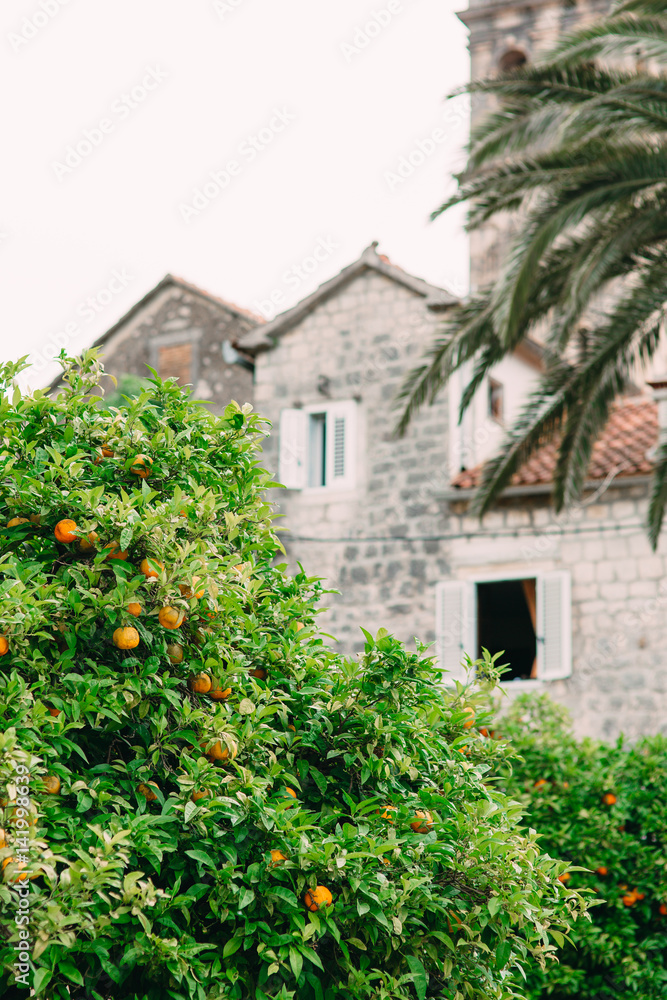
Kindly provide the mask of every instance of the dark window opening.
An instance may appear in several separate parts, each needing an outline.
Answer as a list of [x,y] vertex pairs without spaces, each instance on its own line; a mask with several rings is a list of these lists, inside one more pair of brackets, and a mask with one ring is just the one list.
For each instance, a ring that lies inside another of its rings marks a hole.
[[326,413],[316,413],[309,416],[309,442],[308,485],[313,487],[326,485]]
[[527,63],[527,58],[524,52],[518,49],[511,49],[504,54],[499,61],[499,69],[503,72],[507,72],[519,68]]
[[534,579],[508,580],[477,584],[478,622],[478,656],[484,647],[492,654],[505,651],[499,662],[508,664],[509,670],[503,674],[503,680],[536,678],[536,583]]
[[504,394],[503,385],[493,379],[489,379],[488,394],[488,415],[498,423],[503,423],[504,399]]

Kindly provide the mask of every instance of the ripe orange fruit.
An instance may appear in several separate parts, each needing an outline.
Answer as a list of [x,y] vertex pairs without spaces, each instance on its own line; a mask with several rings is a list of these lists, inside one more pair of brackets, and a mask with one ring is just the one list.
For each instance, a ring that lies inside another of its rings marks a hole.
[[474,725],[475,719],[475,713],[472,707],[466,707],[463,709],[469,716],[469,718],[463,722],[463,728],[470,729]]
[[171,644],[167,646],[167,655],[171,663],[175,665],[182,663],[184,656],[184,651],[182,646],[178,644]]
[[136,602],[131,602],[127,607],[128,613],[138,618],[142,613],[142,607],[140,603]]
[[132,627],[122,627],[115,630],[113,634],[113,643],[120,649],[133,649],[140,643],[140,637],[138,631]]
[[295,726],[290,724],[289,726],[288,724],[288,730],[292,731],[292,732],[296,733],[296,729]]
[[76,523],[71,519],[63,519],[56,524],[54,531],[54,535],[59,542],[67,544],[76,541],[78,537],[76,533],[77,529]]
[[226,700],[232,693],[232,688],[228,687],[223,690],[218,681],[216,684],[211,690],[209,694],[212,699],[218,701]]
[[14,879],[8,878],[7,881],[12,881],[17,882],[28,878],[28,873],[22,870],[26,868],[25,862],[17,862],[15,858],[9,857],[4,859],[2,863],[3,872],[10,863],[16,864],[19,870],[19,872]]
[[212,684],[211,678],[207,673],[201,672],[188,679],[188,687],[192,692],[206,694],[211,690]]
[[265,680],[267,675],[267,671],[262,668],[258,667],[249,671],[249,675],[261,680]]
[[127,550],[121,550],[119,541],[114,539],[105,545],[104,548],[110,550],[106,558],[110,560],[116,559],[124,561],[127,560],[129,554]]
[[431,814],[427,811],[417,810],[415,813],[415,819],[410,825],[411,829],[416,833],[425,834],[431,830],[433,826],[433,820]]
[[570,880],[571,876],[570,873],[566,872],[558,876],[558,880],[563,884]]
[[665,916],[667,916],[667,904],[663,903],[659,905],[659,911],[660,915]]
[[0,636],[0,656],[6,655],[9,651],[9,645],[8,641],[5,636]]
[[597,874],[604,877],[608,874],[608,868],[605,866],[599,866],[599,867],[595,869]]
[[180,628],[185,618],[184,612],[178,609],[168,606],[163,606],[160,611],[158,617],[159,622],[163,627],[171,630]]
[[606,793],[603,797],[603,801],[605,805],[610,806],[614,805],[617,801],[617,797],[612,793]]
[[101,452],[102,456],[106,458],[113,457],[114,453],[113,449],[106,445],[102,445]]
[[397,807],[391,806],[386,806],[384,811],[381,815],[381,818],[385,819],[392,823],[394,822],[394,817],[391,815],[397,811]]
[[80,551],[87,552],[94,550],[99,537],[95,531],[91,531],[86,537],[82,537],[78,539],[78,546]]
[[[193,596],[193,591],[189,584],[179,584],[179,590],[182,596],[190,600]],[[198,599],[203,598],[206,592],[204,588],[202,588],[195,593],[194,596]],[[196,575],[193,579],[193,584],[196,585],[199,579]]]
[[273,848],[270,853],[271,853],[271,862],[275,865],[287,860],[287,856],[279,850]]
[[331,892],[324,886],[319,885],[313,890],[308,890],[305,894],[303,898],[308,910],[312,912],[316,912],[322,907],[332,905],[333,900]]
[[61,782],[58,776],[54,775],[47,775],[43,780],[44,787],[47,793],[56,795],[59,794],[61,787]]
[[147,781],[149,782],[139,784],[137,791],[149,802],[157,800],[157,796],[152,789],[155,788],[160,789],[156,782],[152,781]]
[[143,454],[139,454],[134,459],[130,468],[131,472],[143,479],[148,478],[151,474],[153,462],[151,458]]
[[627,894],[622,897],[622,902],[626,907],[630,907],[634,906],[637,900],[636,892],[632,892]]
[[49,707],[48,710],[49,713],[52,717],[57,718],[60,714],[60,710],[57,710],[59,709],[53,707]]
[[645,893],[640,893],[635,890],[636,900],[641,901],[645,899]]
[[191,800],[195,803],[201,799],[210,795],[210,792],[207,790],[201,790],[199,791],[193,791],[191,796]]
[[[208,751],[204,751],[209,760],[214,761],[227,761],[229,758],[229,751],[228,747],[218,740]],[[231,759],[234,760],[238,753],[238,747],[236,743],[232,741],[232,750]],[[201,744],[202,748],[205,748],[206,744]]]
[[305,627],[303,623],[299,622],[297,622],[296,626],[296,630],[297,632],[304,628]]
[[34,515],[30,515],[29,521],[39,526],[41,525],[41,515],[37,514],[32,514]]
[[164,570],[164,565],[159,561],[152,559],[144,558],[140,564],[140,570],[144,575],[146,579],[156,579],[159,577],[159,573]]
[[547,785],[547,780],[542,778],[537,780],[534,784],[534,788],[539,789]]
[[14,517],[7,523],[7,527],[12,527],[17,526],[24,523],[29,523],[28,518]]
[[6,845],[6,838],[4,829],[0,828],[0,849],[4,848]]
[[479,730],[480,735],[481,735],[486,738],[490,737],[489,736],[489,731],[487,727],[481,727]]

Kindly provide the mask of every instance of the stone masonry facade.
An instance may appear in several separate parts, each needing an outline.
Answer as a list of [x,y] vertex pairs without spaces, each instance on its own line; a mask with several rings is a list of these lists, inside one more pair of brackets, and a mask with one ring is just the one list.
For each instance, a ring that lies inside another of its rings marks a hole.
[[[338,638],[342,649],[350,654],[364,647],[360,626],[372,632],[384,626],[408,643],[416,636],[431,643],[434,639],[433,586],[449,570],[443,543],[432,537],[443,531],[442,504],[435,498],[435,489],[446,485],[447,409],[445,397],[421,412],[405,438],[397,441],[392,434],[397,415],[394,400],[408,369],[415,365],[437,330],[440,314],[429,309],[421,296],[373,271],[367,271],[319,306],[297,326],[284,334],[275,348],[256,355],[255,394],[257,410],[272,420],[275,432],[265,443],[263,463],[275,473],[278,469],[278,430],[281,408],[335,400],[358,400],[357,485],[351,491],[337,492],[327,487],[312,491],[281,490],[274,493],[273,499],[288,531],[282,536],[292,563],[302,559],[307,572],[324,578],[327,586],[342,591],[327,596],[324,603],[329,609],[320,624]],[[330,397],[323,397],[317,387],[325,376]]]
[[453,537],[448,546],[452,572],[457,579],[472,579],[489,574],[522,574],[565,569],[572,575],[572,612],[573,670],[570,678],[545,684],[537,680],[508,683],[507,693],[543,689],[570,708],[578,734],[614,740],[622,730],[631,739],[644,733],[667,732],[667,671],[664,664],[667,645],[667,538],[664,533],[657,552],[652,552],[645,531],[648,485],[638,479],[613,486],[598,495],[588,492],[580,505],[556,517],[547,494],[505,500],[480,523],[466,512],[467,501],[451,501],[447,528]]
[[252,364],[233,350],[232,344],[242,335],[257,326],[258,321],[252,316],[198,291],[177,280],[166,279],[145,301],[98,341],[106,371],[118,378],[127,373],[149,378],[148,366],[157,370],[161,378],[178,377],[180,384],[191,384],[196,398],[210,400],[213,412],[221,412],[232,399],[242,404],[253,399],[253,383]]

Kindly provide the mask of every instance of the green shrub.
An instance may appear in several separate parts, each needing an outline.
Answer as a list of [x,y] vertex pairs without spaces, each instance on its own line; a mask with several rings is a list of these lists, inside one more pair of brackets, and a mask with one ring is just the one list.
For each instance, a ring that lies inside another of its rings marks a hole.
[[614,746],[573,738],[566,711],[543,696],[520,696],[501,725],[502,732],[523,758],[501,782],[502,789],[525,804],[527,822],[538,832],[540,846],[583,870],[573,870],[567,886],[590,891],[599,903],[590,910],[591,922],[579,920],[573,928],[571,942],[559,954],[559,962],[545,973],[535,966],[529,974],[529,998],[590,1000],[657,1000],[667,995],[667,740],[663,736],[644,738],[630,747],[621,740]]
[[[410,654],[384,632],[368,637],[364,656],[346,661],[325,646],[313,623],[322,585],[302,572],[292,579],[275,560],[281,549],[263,492],[270,482],[256,461],[264,423],[247,408],[231,404],[221,418],[192,403],[174,383],[157,380],[124,408],[107,410],[89,396],[100,375],[93,355],[84,357],[83,370],[68,361],[66,389],[55,401],[38,392],[25,398],[11,387],[19,365],[0,368],[2,431],[0,509],[0,539],[0,619],[8,650],[0,660],[0,796],[4,796],[4,880],[0,885],[0,994],[15,996],[17,890],[30,886],[31,981],[38,997],[131,1000],[297,997],[301,1000],[425,997],[500,1000],[520,995],[512,975],[523,961],[548,955],[585,904],[556,878],[567,866],[540,853],[532,836],[519,833],[520,809],[484,780],[510,753],[504,744],[486,739],[471,724],[474,705],[487,704],[495,670],[483,687],[445,690],[423,647]],[[62,519],[74,520],[76,541],[57,542],[53,530]],[[120,628],[136,629],[138,645],[121,650],[113,637]],[[309,892],[319,885],[330,891],[333,903],[314,910]],[[186,618],[170,631],[158,619],[165,606]]]

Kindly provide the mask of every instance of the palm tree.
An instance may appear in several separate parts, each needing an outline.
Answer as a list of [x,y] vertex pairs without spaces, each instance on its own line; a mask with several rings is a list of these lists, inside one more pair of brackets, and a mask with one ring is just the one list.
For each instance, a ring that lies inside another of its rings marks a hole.
[[[453,310],[420,367],[411,372],[401,391],[404,409],[397,430],[403,434],[418,407],[434,398],[461,364],[472,362],[472,374],[461,400],[461,418],[490,369],[527,337],[539,339],[545,347],[545,368],[538,389],[531,395],[497,457],[488,462],[473,506],[480,515],[487,511],[528,456],[555,435],[560,442],[554,481],[554,504],[558,511],[581,494],[594,442],[606,422],[613,400],[627,389],[638,369],[654,356],[664,324],[667,300],[667,4],[662,0],[627,0],[617,3],[608,16],[564,38],[543,62],[469,84],[468,92],[495,97],[495,108],[471,135],[468,166],[458,178],[460,190],[432,216],[462,201],[469,204],[469,228],[474,229],[503,214],[521,212],[521,226],[511,241],[506,264],[496,281]],[[664,447],[656,457],[648,520],[649,537],[656,547],[667,500],[667,451]],[[583,326],[590,329],[583,349],[580,334]]]

